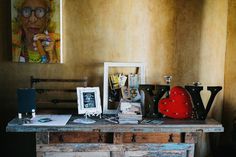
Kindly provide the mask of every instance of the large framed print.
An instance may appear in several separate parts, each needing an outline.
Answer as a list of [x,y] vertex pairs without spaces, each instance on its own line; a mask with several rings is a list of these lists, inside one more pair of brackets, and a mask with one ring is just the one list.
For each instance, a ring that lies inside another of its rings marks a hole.
[[62,42],[62,0],[11,0],[11,12],[12,34],[12,62],[33,63],[63,63],[62,46],[61,48]]
[[103,93],[103,114],[117,114],[119,110],[119,107],[121,99],[128,99],[132,101],[135,101],[142,98],[138,90],[139,84],[144,84],[145,82],[145,65],[144,63],[132,62],[127,63],[123,62],[104,62],[104,72]]
[[77,92],[78,110],[78,114],[82,114],[93,115],[95,114],[98,115],[102,113],[101,105],[100,94],[99,87],[77,87]]

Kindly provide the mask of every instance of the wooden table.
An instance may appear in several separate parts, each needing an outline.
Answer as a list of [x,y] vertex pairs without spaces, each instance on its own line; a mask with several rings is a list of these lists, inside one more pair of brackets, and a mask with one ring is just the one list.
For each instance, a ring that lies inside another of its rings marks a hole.
[[220,123],[212,119],[208,119],[204,121],[196,120],[185,120],[163,119],[157,119],[164,122],[160,124],[143,123],[139,124],[115,124],[102,119],[95,119],[97,123],[91,124],[79,124],[72,122],[79,116],[72,116],[65,126],[28,126],[22,125],[22,120],[15,118],[9,122],[6,128],[7,132],[36,132],[36,147],[37,157],[54,157],[58,156],[63,157],[73,157],[77,156],[82,157],[91,157],[89,156],[103,157],[142,156],[155,156],[168,157],[172,156],[177,157],[191,157],[195,156],[196,148],[203,133],[212,133],[223,132],[224,129]]

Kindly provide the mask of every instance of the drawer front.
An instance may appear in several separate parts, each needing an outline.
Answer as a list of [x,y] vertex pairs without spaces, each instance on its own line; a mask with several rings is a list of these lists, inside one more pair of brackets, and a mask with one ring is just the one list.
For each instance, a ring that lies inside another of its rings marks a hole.
[[50,133],[49,136],[49,143],[102,143],[113,143],[117,144],[128,143],[180,143],[181,141],[181,137],[180,133],[111,133],[91,132],[66,132],[64,133],[60,132],[56,132],[54,133]]

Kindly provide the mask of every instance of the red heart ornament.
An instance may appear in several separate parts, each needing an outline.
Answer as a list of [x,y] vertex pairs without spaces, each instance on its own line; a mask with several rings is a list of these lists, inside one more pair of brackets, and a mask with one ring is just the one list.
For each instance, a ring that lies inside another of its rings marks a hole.
[[170,91],[170,95],[168,98],[164,98],[160,100],[158,104],[159,112],[167,116],[168,117],[179,119],[182,119],[191,118],[192,112],[192,104],[190,95],[188,93],[185,88],[178,86],[174,86]]

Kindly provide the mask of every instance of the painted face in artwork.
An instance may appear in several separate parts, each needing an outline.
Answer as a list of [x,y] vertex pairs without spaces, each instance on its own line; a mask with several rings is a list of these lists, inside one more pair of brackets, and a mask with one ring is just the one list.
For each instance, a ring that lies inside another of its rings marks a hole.
[[36,34],[43,33],[43,32],[46,28],[49,21],[49,6],[48,6],[46,1],[44,0],[25,0],[22,5],[19,12],[20,14],[20,18],[23,30],[24,30],[25,34],[27,40],[33,40],[33,36]]

